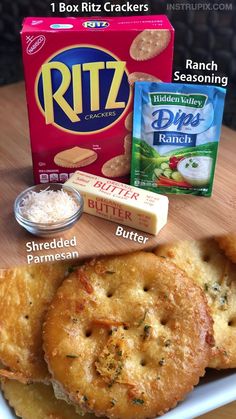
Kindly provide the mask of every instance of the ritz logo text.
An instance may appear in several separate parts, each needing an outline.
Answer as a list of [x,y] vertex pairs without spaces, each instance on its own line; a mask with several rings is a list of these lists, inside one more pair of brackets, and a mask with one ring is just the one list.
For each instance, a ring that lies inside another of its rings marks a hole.
[[[118,121],[121,117],[129,103],[131,93],[126,66],[126,62],[121,60],[109,51],[94,45],[81,45],[69,46],[58,52],[43,63],[36,79],[35,88],[36,101],[45,118],[45,124],[54,124],[60,129],[72,132],[76,134],[97,132],[107,128]],[[107,22],[99,22],[99,24],[104,24]]]
[[105,21],[91,20],[89,21],[83,22],[83,27],[87,28],[88,29],[103,29],[109,27],[109,22]]

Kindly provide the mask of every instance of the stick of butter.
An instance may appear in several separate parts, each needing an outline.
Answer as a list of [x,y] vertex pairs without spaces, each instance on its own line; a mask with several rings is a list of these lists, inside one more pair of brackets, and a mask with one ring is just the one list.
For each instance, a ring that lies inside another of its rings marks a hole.
[[164,196],[115,181],[80,171],[76,171],[65,184],[74,188],[80,192],[84,200],[84,211],[89,214],[96,216],[156,235],[167,222],[168,208],[168,198]]

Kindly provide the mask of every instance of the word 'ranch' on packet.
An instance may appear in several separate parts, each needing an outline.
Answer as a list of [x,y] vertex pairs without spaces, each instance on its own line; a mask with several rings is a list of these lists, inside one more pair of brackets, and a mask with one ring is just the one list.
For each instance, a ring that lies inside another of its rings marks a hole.
[[225,89],[214,86],[167,83],[144,82],[136,82],[134,102],[134,120],[131,177],[131,184],[142,188],[161,193],[189,194],[207,196],[211,196],[223,113]]

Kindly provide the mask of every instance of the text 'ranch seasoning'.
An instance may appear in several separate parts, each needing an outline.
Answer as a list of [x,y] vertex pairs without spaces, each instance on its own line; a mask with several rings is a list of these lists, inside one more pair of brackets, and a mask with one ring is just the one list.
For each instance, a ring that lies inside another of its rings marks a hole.
[[135,82],[133,138],[131,180],[132,185],[152,191],[163,193],[200,195],[209,197],[212,193],[213,181],[222,121],[225,93],[225,89],[216,86],[147,82]]

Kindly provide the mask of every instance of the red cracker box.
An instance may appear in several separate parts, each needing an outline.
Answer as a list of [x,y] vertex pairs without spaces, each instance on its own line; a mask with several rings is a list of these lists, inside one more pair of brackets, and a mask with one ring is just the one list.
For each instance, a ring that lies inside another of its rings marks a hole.
[[104,18],[26,18],[23,25],[22,36],[23,55],[34,173],[36,183],[53,182],[65,182],[70,174],[79,169],[97,175],[113,178],[124,182],[129,180],[132,121],[133,95],[133,85],[136,80],[158,80],[171,82],[173,53],[174,31],[166,16],[143,16],[138,17]]

